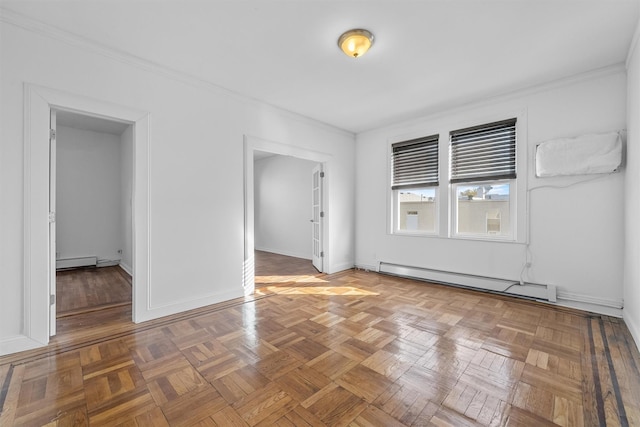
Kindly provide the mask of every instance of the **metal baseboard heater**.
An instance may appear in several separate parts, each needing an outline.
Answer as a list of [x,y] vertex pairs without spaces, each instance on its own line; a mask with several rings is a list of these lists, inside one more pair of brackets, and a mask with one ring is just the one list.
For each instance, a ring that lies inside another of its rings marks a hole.
[[484,291],[494,293],[531,299],[552,302],[557,302],[557,291],[555,285],[546,285],[515,281],[472,274],[452,272],[428,268],[409,266],[384,262],[380,262],[379,267],[379,272],[385,274],[416,279],[441,284]]
[[56,260],[56,270],[64,269],[82,267],[90,267],[88,266],[96,267],[98,264],[98,260],[97,256],[88,256],[84,257],[79,257],[60,259]]

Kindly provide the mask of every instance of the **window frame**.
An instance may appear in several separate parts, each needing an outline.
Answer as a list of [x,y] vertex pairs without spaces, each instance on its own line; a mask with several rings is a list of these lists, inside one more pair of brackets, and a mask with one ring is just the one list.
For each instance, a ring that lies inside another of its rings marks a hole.
[[[439,234],[439,222],[441,173],[441,132],[431,132],[418,137],[399,139],[389,144],[390,173],[391,207],[391,228],[390,232],[393,234],[413,236],[434,236]],[[436,147],[435,155],[436,167],[436,179],[427,182],[398,186],[402,188],[393,188],[397,186],[395,181],[394,168],[395,164],[394,149],[396,147],[408,146],[423,143],[435,143]],[[433,231],[427,230],[409,230],[400,228],[400,193],[407,190],[425,190],[428,189],[434,189],[434,224]]]
[[[396,191],[391,189],[391,184],[387,185],[387,210],[386,230],[388,235],[414,236],[432,239],[459,240],[470,240],[489,243],[524,244],[528,237],[528,192],[527,187],[529,180],[534,178],[530,176],[529,160],[533,158],[535,147],[529,147],[527,130],[528,126],[527,108],[517,106],[513,108],[493,108],[485,109],[478,114],[456,114],[456,117],[437,119],[430,126],[416,126],[409,132],[387,138],[387,182],[391,183],[393,178],[392,151],[392,143],[439,133],[439,168],[440,184],[436,189],[436,216],[435,233],[413,232],[398,229],[399,222],[397,209],[398,203]],[[516,162],[517,178],[510,184],[510,219],[511,237],[506,239],[493,236],[473,236],[454,233],[453,213],[455,198],[450,181],[450,170],[449,133],[454,130],[502,121],[508,118],[516,118]]]
[[[472,126],[449,130],[448,158],[449,162],[449,186],[450,210],[449,237],[474,240],[499,241],[515,241],[517,236],[518,186],[519,166],[519,157],[521,153],[518,148],[519,144],[519,118],[515,116],[510,118],[476,124]],[[509,228],[508,233],[496,235],[462,233],[458,231],[459,204],[458,191],[459,186],[478,186],[499,183],[509,183]],[[480,151],[479,155],[490,158],[473,167],[474,172],[468,172],[467,176],[455,176],[453,171],[478,162],[473,160],[469,161],[468,156],[463,153],[465,149],[469,151]],[[511,134],[507,140],[508,144],[504,144],[504,137],[500,133],[510,132],[513,127],[513,143],[511,143]],[[498,162],[507,163],[499,168],[499,172],[492,171],[497,156]],[[454,146],[461,147],[470,143],[466,148],[458,149],[458,157],[454,156]],[[460,142],[461,135],[467,134],[470,142]],[[477,149],[473,145],[473,140],[479,138]],[[510,150],[505,154],[500,154],[500,151],[505,151],[505,146]],[[490,145],[482,149],[482,145]],[[454,162],[459,159],[455,166]],[[488,143],[485,137],[489,138]]]
[[[528,172],[527,163],[528,153],[527,149],[528,143],[526,131],[527,127],[527,120],[526,109],[509,113],[498,114],[479,120],[474,120],[466,123],[462,126],[453,127],[448,131],[449,139],[448,161],[449,167],[448,187],[449,205],[449,223],[448,236],[455,239],[485,241],[490,242],[501,242],[524,243],[526,239],[528,218],[527,214],[527,190]],[[501,177],[451,182],[451,134],[459,130],[478,128],[495,124],[508,122],[515,119],[515,168],[516,174],[515,178]],[[509,182],[509,218],[510,232],[506,235],[492,235],[486,234],[482,235],[458,233],[458,211],[457,190],[458,186],[489,184],[500,182]]]

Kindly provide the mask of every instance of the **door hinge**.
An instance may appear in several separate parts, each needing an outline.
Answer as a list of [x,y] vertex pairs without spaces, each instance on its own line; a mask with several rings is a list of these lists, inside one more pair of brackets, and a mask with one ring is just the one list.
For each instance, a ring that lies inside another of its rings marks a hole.
[[320,252],[320,257],[324,257],[324,252],[322,252],[324,251]]
[[50,305],[54,305],[56,302],[56,295],[50,295]]
[[56,138],[56,130],[54,129],[50,129],[50,140],[55,140]]
[[320,177],[323,178],[325,177],[325,172],[323,171],[320,172]]
[[56,220],[56,216],[55,212],[49,212],[49,221],[50,223],[54,223]]
[[321,211],[320,213],[320,217],[323,218],[324,216],[324,211]]

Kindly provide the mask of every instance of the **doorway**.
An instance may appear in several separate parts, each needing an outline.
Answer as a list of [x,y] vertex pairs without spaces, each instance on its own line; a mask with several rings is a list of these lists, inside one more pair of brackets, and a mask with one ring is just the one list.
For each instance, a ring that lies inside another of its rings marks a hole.
[[[56,275],[52,275],[52,289],[55,293],[51,311],[56,313],[52,319],[51,335],[57,334],[57,326],[62,325],[63,331],[70,332],[68,325],[95,326],[96,312],[100,310],[120,310],[128,313],[130,318],[132,296],[131,279],[133,275],[132,242],[133,127],[130,123],[88,116],[74,112],[53,109],[51,115],[52,127],[55,131],[55,141],[52,140],[50,190],[50,211],[55,213],[51,234],[52,250],[55,254]],[[77,316],[85,316],[80,323]]]
[[[313,168],[325,170],[330,169],[331,155],[298,147],[269,141],[245,135],[245,235],[244,276],[243,281],[246,296],[253,293],[255,288],[256,249],[267,249],[280,255],[307,258],[310,266],[314,248],[313,233],[315,227],[316,233],[315,247],[322,248],[322,264],[316,263],[319,267],[320,273],[329,273],[331,268],[330,259],[329,222],[326,214],[329,210],[329,180],[323,178],[323,185],[316,187],[317,201],[323,200],[321,204],[323,213],[321,219],[319,209],[317,219],[318,226],[314,227],[313,194]],[[256,183],[256,159],[270,163],[288,164],[287,169],[308,169],[308,175],[303,180],[304,189],[300,186],[296,191],[296,199],[302,199],[303,203],[293,208],[283,187],[276,184],[275,188],[279,188],[279,200],[269,201],[273,208],[271,214],[266,216],[270,222],[275,222],[285,227],[292,224],[283,218],[287,208],[296,212],[294,216],[297,222],[296,229],[304,230],[296,233],[291,230],[287,230],[267,240],[256,234],[264,231],[261,224],[256,225],[256,221],[263,217],[262,206],[255,200],[259,195],[264,198],[265,194],[260,187],[263,181]],[[266,240],[279,247],[263,247]]]
[[25,231],[24,250],[24,332],[20,344],[20,351],[47,345],[55,322],[51,321],[55,298],[55,284],[51,279],[55,272],[55,250],[51,240],[51,224],[56,214],[50,211],[51,131],[51,110],[62,110],[132,125],[133,143],[133,179],[131,205],[132,213],[132,302],[130,318],[137,323],[153,317],[147,304],[149,293],[149,158],[150,120],[148,112],[32,84],[24,84],[25,113],[24,144],[25,151],[24,162],[25,175],[24,222]]
[[314,265],[318,271],[322,272],[322,240],[320,235],[321,219],[321,186],[319,174],[314,172],[322,166],[313,161],[254,150],[254,232],[255,250],[296,258]]

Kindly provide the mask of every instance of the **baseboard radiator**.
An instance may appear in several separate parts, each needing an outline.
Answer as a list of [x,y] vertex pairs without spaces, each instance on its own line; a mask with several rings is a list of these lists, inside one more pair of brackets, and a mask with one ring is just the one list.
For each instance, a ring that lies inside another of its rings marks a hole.
[[56,259],[56,269],[58,270],[71,268],[84,267],[96,267],[98,264],[98,260],[97,256],[88,256],[84,257],[77,257],[61,259]]
[[556,302],[557,298],[556,293],[556,287],[553,285],[543,285],[516,281],[471,274],[446,271],[421,267],[409,266],[384,262],[380,262],[379,267],[379,272],[385,274],[422,280],[435,283],[448,285],[465,288],[469,288],[494,293],[531,299],[552,302]]

